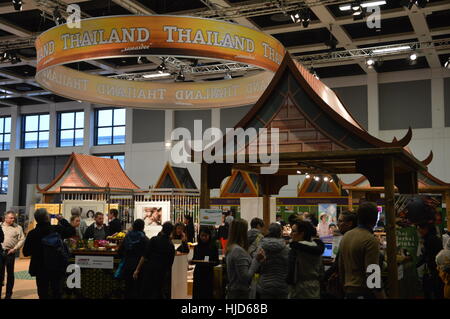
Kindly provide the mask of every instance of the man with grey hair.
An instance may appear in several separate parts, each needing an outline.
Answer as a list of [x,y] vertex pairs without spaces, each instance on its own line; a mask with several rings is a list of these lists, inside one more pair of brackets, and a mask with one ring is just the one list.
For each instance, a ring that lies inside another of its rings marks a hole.
[[37,223],[36,228],[29,232],[23,248],[23,253],[25,257],[31,256],[29,271],[30,275],[36,277],[36,282],[39,299],[57,299],[61,298],[62,292],[62,280],[65,273],[65,269],[49,270],[45,262],[44,257],[45,252],[42,240],[51,234],[58,233],[62,239],[69,238],[75,235],[75,230],[69,223],[67,220],[63,219],[61,215],[57,215],[58,225],[51,225],[49,215],[46,209],[41,208],[36,210],[34,214],[34,218]]
[[4,240],[2,245],[3,251],[3,256],[0,260],[0,298],[4,281],[5,269],[7,273],[7,282],[5,299],[11,299],[14,285],[14,269],[16,254],[24,245],[25,237],[23,230],[21,226],[15,223],[16,215],[14,211],[9,211],[5,213],[4,221],[1,225],[1,228],[4,234]]

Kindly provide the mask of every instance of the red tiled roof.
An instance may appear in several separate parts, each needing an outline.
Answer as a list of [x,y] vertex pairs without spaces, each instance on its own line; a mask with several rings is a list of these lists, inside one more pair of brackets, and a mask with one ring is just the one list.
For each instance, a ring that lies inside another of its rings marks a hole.
[[[43,192],[50,191],[52,192],[59,191],[61,186],[69,186],[74,187],[78,186],[83,187],[104,187],[128,189],[140,189],[126,174],[122,168],[118,160],[93,156],[89,155],[72,153],[64,168],[55,179],[44,188],[39,191]],[[60,185],[58,188],[52,189],[56,184]],[[69,173],[66,176],[66,172],[70,169]]]

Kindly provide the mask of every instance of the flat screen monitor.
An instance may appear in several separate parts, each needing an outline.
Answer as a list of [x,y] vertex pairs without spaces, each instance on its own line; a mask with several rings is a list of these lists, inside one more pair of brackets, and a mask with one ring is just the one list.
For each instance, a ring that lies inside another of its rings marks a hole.
[[332,244],[330,243],[325,243],[325,248],[324,252],[322,256],[328,258],[332,258]]

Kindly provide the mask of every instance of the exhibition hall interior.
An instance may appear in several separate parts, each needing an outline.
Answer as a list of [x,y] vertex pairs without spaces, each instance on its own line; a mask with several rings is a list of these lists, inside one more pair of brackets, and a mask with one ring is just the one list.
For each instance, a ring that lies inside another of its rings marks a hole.
[[254,303],[247,313],[264,314],[264,299],[450,299],[450,244],[447,224],[450,211],[450,0],[4,0],[0,2],[0,299],[159,299],[214,300],[239,299]]

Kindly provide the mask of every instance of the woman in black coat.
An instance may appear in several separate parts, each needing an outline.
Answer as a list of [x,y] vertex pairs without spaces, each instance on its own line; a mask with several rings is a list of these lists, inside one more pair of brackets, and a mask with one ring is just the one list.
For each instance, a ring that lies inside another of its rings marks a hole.
[[181,242],[180,246],[176,249],[177,252],[184,253],[189,253],[189,249],[187,236],[185,230],[186,226],[182,223],[177,223],[174,228],[174,230],[172,233],[172,240],[182,241]]
[[[218,254],[218,248],[212,240],[211,237],[211,232],[209,228],[201,227],[198,239],[198,243],[194,250],[193,263],[196,264],[194,272],[193,291],[193,299],[213,299],[213,292],[214,266],[219,263]],[[204,261],[208,255],[208,262],[199,262]]]
[[121,255],[124,263],[122,268],[121,277],[125,282],[125,299],[133,299],[138,298],[138,281],[133,279],[133,274],[136,269],[140,259],[144,255],[147,244],[149,240],[144,233],[144,222],[141,218],[134,221],[132,230],[126,235],[122,244],[119,249],[119,255]]

